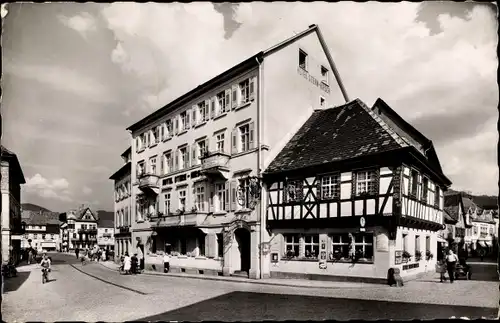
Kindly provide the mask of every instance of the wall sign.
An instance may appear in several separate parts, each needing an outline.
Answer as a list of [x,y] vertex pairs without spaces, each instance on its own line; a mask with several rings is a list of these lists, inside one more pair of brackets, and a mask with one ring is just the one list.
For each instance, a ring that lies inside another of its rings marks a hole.
[[364,217],[361,217],[360,220],[360,231],[363,232],[365,231],[365,227],[366,221]]
[[325,92],[328,93],[330,93],[330,89],[328,85],[324,84],[324,83],[319,81],[314,77],[307,72],[307,71],[300,67],[297,67],[297,70],[298,74],[302,76],[311,83],[315,85]]
[[271,262],[274,263],[278,263],[279,259],[278,257],[278,253],[271,253]]
[[320,245],[319,264],[319,268],[322,269],[326,269],[327,267],[327,256],[326,241],[326,237],[321,237],[320,241]]
[[402,257],[403,251],[399,250],[397,251],[395,251],[395,264],[398,265],[402,263]]

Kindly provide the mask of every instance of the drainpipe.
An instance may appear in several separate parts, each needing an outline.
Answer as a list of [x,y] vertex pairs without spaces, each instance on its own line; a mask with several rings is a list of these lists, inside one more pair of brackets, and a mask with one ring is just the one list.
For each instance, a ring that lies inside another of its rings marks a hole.
[[[258,108],[257,113],[257,142],[258,146],[257,155],[257,160],[258,164],[257,171],[257,176],[260,182],[262,167],[262,142],[261,144],[262,136],[262,72],[262,63],[259,59],[259,57],[255,57],[259,67],[258,79],[257,83],[258,87],[257,104]],[[259,258],[260,278],[263,279],[263,260],[262,245],[264,237],[264,232],[265,228],[264,221],[264,206],[262,194],[261,195],[261,200],[259,205],[260,209],[260,235]]]

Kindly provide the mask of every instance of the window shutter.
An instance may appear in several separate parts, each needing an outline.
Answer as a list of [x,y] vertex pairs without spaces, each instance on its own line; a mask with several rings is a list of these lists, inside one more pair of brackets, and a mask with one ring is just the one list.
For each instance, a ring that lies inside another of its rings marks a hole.
[[175,117],[174,128],[174,134],[175,136],[178,132],[179,130],[179,117]]
[[231,140],[231,153],[232,155],[237,153],[237,133],[238,129],[236,128],[235,127],[232,131]]
[[218,100],[217,97],[212,97],[211,102],[211,110],[210,108],[211,113],[211,115],[210,113],[212,120],[216,115],[216,105],[218,104]]
[[237,210],[237,187],[238,183],[237,180],[232,180],[230,183],[230,198],[231,200],[230,211],[234,211]]
[[165,157],[164,153],[161,157],[160,162],[160,175],[163,175],[164,173],[164,167]]
[[179,149],[177,149],[176,151],[175,149],[174,158],[174,171],[177,171],[179,168]]
[[225,112],[226,112],[230,111],[231,105],[231,89],[227,89],[225,92]]
[[187,111],[186,109],[186,114],[185,125],[184,129],[190,129],[191,127],[191,114],[189,108]]
[[225,211],[229,211],[230,192],[230,183],[231,182],[227,181],[225,183],[225,196],[226,196],[224,208]]
[[251,77],[249,81],[249,97],[250,101],[253,101],[255,98],[255,91],[256,79],[255,77]]
[[192,154],[191,152],[192,160],[192,164],[195,165],[197,164],[197,159],[196,161],[197,153],[196,155],[197,147],[197,143],[194,143],[191,148],[192,148]]
[[197,116],[196,118],[197,111],[197,107],[195,104],[190,111],[187,112],[190,113],[191,113],[191,123],[192,127],[195,127],[197,124]]
[[203,117],[202,115],[203,121],[207,121],[209,120],[210,106],[210,99],[206,99],[205,102],[205,107],[203,111]]
[[189,168],[190,166],[190,147],[188,144],[186,147],[186,156],[185,160],[186,160],[185,164],[186,168]]
[[234,110],[238,105],[238,94],[237,96],[238,89],[238,85],[236,84],[232,86],[232,109]]
[[249,149],[251,149],[255,148],[254,131],[254,123],[252,120],[249,125]]

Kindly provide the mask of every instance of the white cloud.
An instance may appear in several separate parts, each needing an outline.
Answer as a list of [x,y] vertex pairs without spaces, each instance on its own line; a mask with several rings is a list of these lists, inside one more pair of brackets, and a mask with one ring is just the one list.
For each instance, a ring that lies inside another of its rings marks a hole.
[[[246,58],[287,38],[313,24],[319,25],[328,44],[350,98],[359,98],[370,105],[380,96],[403,117],[410,122],[418,116],[457,113],[480,109],[496,109],[498,93],[496,79],[497,59],[496,55],[497,29],[495,16],[484,6],[476,6],[466,20],[443,14],[438,17],[442,32],[432,36],[424,23],[415,21],[420,3],[391,3],[317,2],[311,3],[253,2],[239,4],[234,17],[241,25],[228,41],[224,37],[223,18],[210,3],[170,4],[112,3],[101,12],[110,29],[119,43],[113,52],[113,59],[125,72],[135,75],[142,84],[144,92],[140,106],[155,109]],[[451,144],[435,142],[445,173],[453,173],[453,181],[462,185],[496,194],[496,178],[491,178],[491,172],[482,172],[474,177],[464,174],[463,169],[478,169],[478,164],[491,171],[498,166],[494,154],[496,141],[485,143],[481,154],[466,155],[463,142],[455,142]],[[468,144],[475,148],[475,142],[492,130],[484,126]]]
[[82,37],[86,38],[88,32],[95,31],[96,29],[96,22],[94,17],[86,12],[84,12],[79,15],[71,16],[73,17],[68,17],[61,15],[58,16],[59,21],[68,27],[78,32]]
[[5,72],[23,78],[37,81],[47,85],[57,90],[68,92],[79,96],[91,102],[98,103],[109,103],[117,99],[112,97],[107,86],[75,70],[60,66],[38,65],[20,64],[14,61],[9,61],[4,64]]
[[90,195],[93,191],[92,189],[86,186],[84,186],[82,190],[83,194],[88,195]]
[[70,202],[68,201],[73,201],[68,190],[69,186],[69,182],[64,178],[58,178],[50,180],[45,178],[41,175],[37,173],[37,174],[30,178],[27,178],[26,183],[22,187],[25,192],[37,195],[43,198],[60,200]]

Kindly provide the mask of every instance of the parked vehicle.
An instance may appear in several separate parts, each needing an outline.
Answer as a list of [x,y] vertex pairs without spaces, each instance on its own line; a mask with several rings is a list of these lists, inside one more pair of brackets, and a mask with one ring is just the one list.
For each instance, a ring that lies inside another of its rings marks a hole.
[[42,271],[42,284],[45,284],[45,282],[48,282],[48,275],[49,269],[47,268],[43,268]]

